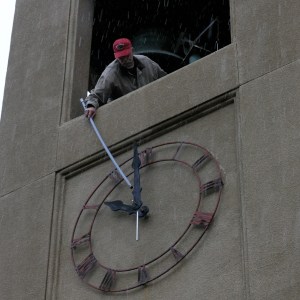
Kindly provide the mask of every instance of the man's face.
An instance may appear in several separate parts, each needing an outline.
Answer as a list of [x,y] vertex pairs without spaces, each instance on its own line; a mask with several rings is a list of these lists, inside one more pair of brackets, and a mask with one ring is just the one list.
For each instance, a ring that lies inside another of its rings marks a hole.
[[130,69],[134,67],[134,62],[133,55],[132,53],[130,54],[129,55],[117,58],[117,59],[122,66],[128,69]]

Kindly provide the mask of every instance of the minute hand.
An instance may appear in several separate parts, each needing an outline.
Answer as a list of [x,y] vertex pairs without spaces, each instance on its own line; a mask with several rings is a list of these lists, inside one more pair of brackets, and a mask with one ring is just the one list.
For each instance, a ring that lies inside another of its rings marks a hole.
[[133,207],[135,210],[139,210],[143,203],[142,204],[141,195],[140,176],[139,170],[141,163],[138,153],[137,146],[136,142],[134,145],[134,154],[133,158],[132,167],[134,170],[134,184],[132,193],[133,195]]

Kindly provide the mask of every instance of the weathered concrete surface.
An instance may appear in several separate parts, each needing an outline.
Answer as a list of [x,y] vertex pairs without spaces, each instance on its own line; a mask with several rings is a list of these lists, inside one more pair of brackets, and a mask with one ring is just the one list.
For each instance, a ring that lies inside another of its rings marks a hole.
[[246,235],[245,246],[248,252],[247,269],[249,276],[249,287],[251,299],[298,299],[300,294],[300,214],[299,192],[300,160],[299,152],[300,142],[300,104],[299,100],[300,90],[300,60],[240,87],[240,110],[241,130],[239,138],[241,142],[241,163],[243,167],[242,178],[243,187],[242,198]]
[[94,12],[94,0],[89,0],[81,1],[75,0],[77,1],[70,1],[70,15],[66,63],[65,83],[64,90],[64,97],[62,113],[62,122],[65,122],[82,114],[82,106],[78,100],[82,97],[85,98],[88,87],[89,75],[89,67],[90,53],[92,32]]
[[274,0],[270,1],[252,0],[254,1],[235,0],[231,2],[234,6],[235,15],[233,24],[235,35],[234,39],[237,43],[239,73],[240,83],[242,84],[274,70],[294,61],[300,57],[300,20],[299,16],[300,12],[300,2],[296,0],[290,1]]
[[[224,195],[213,226],[209,231],[204,239],[178,269],[161,280],[139,291],[116,296],[121,299],[139,299],[143,298],[150,299],[199,299],[199,295],[208,299],[242,299],[244,294],[244,284],[242,250],[240,242],[242,238],[242,229],[240,225],[241,215],[241,206],[238,187],[238,169],[236,163],[235,124],[235,106],[232,104],[226,107],[182,127],[146,144],[140,147],[143,148],[163,142],[177,140],[186,140],[201,144],[209,149],[217,157],[225,171],[225,186]],[[85,286],[78,277],[70,260],[70,239],[77,215],[88,196],[95,187],[112,168],[110,161],[84,172],[80,172],[75,176],[66,180],[64,192],[56,201],[60,202],[64,201],[62,221],[57,236],[61,236],[60,248],[52,255],[61,259],[56,275],[59,280],[57,284],[56,294],[52,294],[53,299],[79,299],[86,298],[90,299],[109,298],[114,296],[103,295]],[[116,236],[110,229],[115,227],[115,222],[126,222],[120,234],[134,240],[134,234],[132,230],[132,218],[119,218],[108,211],[107,221],[104,229],[108,233],[102,236],[100,231],[93,236],[93,242],[94,248],[103,264],[103,251],[97,252],[97,244],[109,243],[112,256],[122,244],[121,240],[115,239],[111,240],[111,235]],[[154,204],[152,196],[157,193],[164,203],[168,203],[167,196],[169,188],[150,192],[145,185],[143,189],[144,197],[152,198],[146,201],[151,208]],[[162,232],[143,249],[144,255],[160,244],[164,242],[165,234],[171,235],[162,228]],[[121,251],[123,258],[131,257],[130,249],[123,247]],[[170,212],[183,205],[182,198],[179,204],[172,199],[172,208]],[[120,161],[133,155],[131,151],[116,158]],[[178,209],[178,221],[184,212]],[[142,119],[136,118],[137,123],[142,123]],[[164,179],[164,173],[156,174]],[[185,198],[187,208],[189,200]],[[160,108],[156,106],[158,114]],[[144,230],[150,230],[149,226]],[[172,176],[171,180],[176,180]],[[165,217],[167,223],[168,216]]]
[[43,299],[46,286],[48,262],[49,251],[52,209],[53,202],[55,175],[50,175],[27,186],[0,198],[0,206],[1,210],[0,227],[1,239],[0,244],[1,248],[0,261],[1,268],[0,277],[0,289],[1,299],[22,299],[26,300],[39,299]]
[[69,6],[68,1],[17,1],[14,24],[11,43],[11,47],[1,122],[0,169],[1,182],[0,187],[2,195],[54,171],[57,139],[57,126],[59,125],[61,102],[63,91],[65,59],[65,51],[67,36]]

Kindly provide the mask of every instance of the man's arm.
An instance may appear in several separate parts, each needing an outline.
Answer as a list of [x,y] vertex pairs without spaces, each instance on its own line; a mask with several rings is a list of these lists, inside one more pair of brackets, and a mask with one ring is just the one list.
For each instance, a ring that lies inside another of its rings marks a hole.
[[159,64],[150,59],[149,58],[150,64],[151,62],[152,67],[155,71],[156,75],[157,73],[157,78],[155,79],[158,79],[165,76],[166,75],[168,74],[159,66]]
[[107,103],[108,99],[111,97],[112,89],[112,84],[107,78],[107,74],[103,73],[100,77],[95,87],[91,92],[85,99],[86,103],[87,109],[85,113],[86,117],[94,117],[96,113],[96,110],[101,106]]

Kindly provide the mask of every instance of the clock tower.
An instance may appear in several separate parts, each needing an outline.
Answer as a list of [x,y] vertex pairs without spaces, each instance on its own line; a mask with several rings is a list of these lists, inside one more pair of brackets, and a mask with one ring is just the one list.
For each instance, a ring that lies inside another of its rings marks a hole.
[[[210,0],[200,7],[197,1],[128,1],[125,8],[123,1],[59,0],[45,1],[17,1],[16,6],[0,130],[1,263],[0,282],[0,299],[43,299],[47,300],[82,299],[298,299],[300,294],[300,256],[299,151],[300,105],[299,22],[300,4],[299,0],[279,1]],[[116,161],[133,186],[134,194],[119,175],[83,113],[80,102],[107,61],[98,58],[110,56],[102,51],[110,47],[109,36],[131,34],[137,51],[165,63],[168,75],[100,108],[94,121]],[[137,219],[141,203],[150,210],[145,216]],[[157,18],[159,28],[148,26],[153,18]],[[144,32],[135,31],[140,26]]]

